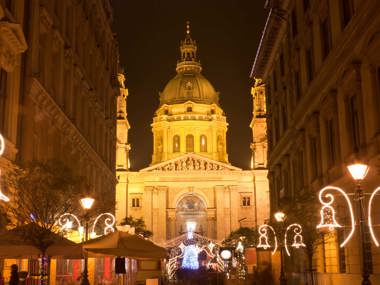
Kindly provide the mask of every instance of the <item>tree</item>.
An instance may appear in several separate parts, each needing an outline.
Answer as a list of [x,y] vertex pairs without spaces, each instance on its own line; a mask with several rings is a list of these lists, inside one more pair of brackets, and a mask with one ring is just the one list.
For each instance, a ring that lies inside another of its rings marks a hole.
[[223,245],[224,244],[232,246],[236,246],[237,243],[240,239],[245,247],[251,247],[256,245],[258,236],[257,231],[255,228],[244,227],[240,227],[240,228],[236,230],[231,232],[227,238],[223,241]]
[[[28,241],[41,251],[41,284],[43,284],[49,262],[46,252],[47,248],[55,242],[54,237],[50,233],[59,231],[56,222],[61,215],[67,212],[74,212],[78,207],[78,202],[80,195],[78,188],[80,179],[74,176],[68,167],[65,166],[62,162],[54,160],[44,162],[38,161],[34,161],[21,165],[14,165],[5,177],[5,182],[10,194],[11,201],[7,205],[7,209],[9,218],[13,227],[18,227],[22,230],[21,234],[26,241]],[[39,227],[21,227],[19,226],[35,223]]]
[[124,218],[122,222],[121,221],[121,225],[128,225],[135,228],[135,233],[139,235],[141,235],[145,238],[149,238],[153,236],[153,235],[152,231],[147,230],[145,222],[143,218],[134,218],[131,216],[127,216],[129,217]]
[[288,204],[287,209],[288,216],[287,220],[290,222],[294,222],[300,224],[303,230],[302,231],[303,241],[306,246],[305,251],[307,257],[307,261],[308,271],[310,275],[311,284],[314,284],[313,273],[313,255],[317,247],[323,242],[323,238],[321,234],[316,227],[319,221],[318,218],[318,203],[316,193],[307,192],[303,195],[298,196],[297,198]]

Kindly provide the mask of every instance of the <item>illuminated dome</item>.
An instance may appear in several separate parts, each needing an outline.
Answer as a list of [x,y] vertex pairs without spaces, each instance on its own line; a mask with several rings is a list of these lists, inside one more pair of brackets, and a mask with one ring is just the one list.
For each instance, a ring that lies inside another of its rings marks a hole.
[[188,101],[192,101],[196,103],[213,104],[213,103],[218,104],[219,100],[219,94],[215,90],[211,84],[201,73],[202,68],[196,54],[197,50],[196,41],[191,38],[190,33],[190,28],[188,22],[185,40],[181,41],[180,52],[181,50],[181,58],[178,62],[176,67],[177,75],[167,83],[162,93],[160,93],[160,105],[167,104],[179,104]]

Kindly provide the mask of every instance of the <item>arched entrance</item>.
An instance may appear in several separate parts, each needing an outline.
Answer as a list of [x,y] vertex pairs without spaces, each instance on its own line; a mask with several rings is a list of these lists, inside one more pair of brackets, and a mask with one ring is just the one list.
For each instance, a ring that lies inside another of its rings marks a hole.
[[195,195],[187,195],[182,198],[177,204],[176,211],[176,236],[180,235],[187,232],[187,228],[189,223],[195,224],[194,225],[193,233],[194,232],[204,236],[207,232],[207,217],[206,210],[207,208],[205,204],[202,199]]

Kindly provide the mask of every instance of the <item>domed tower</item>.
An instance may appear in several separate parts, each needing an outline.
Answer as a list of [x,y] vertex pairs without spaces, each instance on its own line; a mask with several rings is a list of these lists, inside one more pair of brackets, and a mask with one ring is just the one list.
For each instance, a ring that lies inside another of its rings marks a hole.
[[191,38],[189,21],[187,22],[185,39],[181,41],[180,48],[181,57],[177,63],[176,72],[176,76],[168,82],[160,96],[160,105],[153,118],[152,129],[154,139],[153,148],[152,165],[161,162],[189,153],[195,153],[222,162],[228,163],[228,157],[226,149],[226,134],[228,125],[223,111],[219,105],[219,94],[205,77],[201,74],[202,68],[200,62],[197,57],[197,48],[196,41]]

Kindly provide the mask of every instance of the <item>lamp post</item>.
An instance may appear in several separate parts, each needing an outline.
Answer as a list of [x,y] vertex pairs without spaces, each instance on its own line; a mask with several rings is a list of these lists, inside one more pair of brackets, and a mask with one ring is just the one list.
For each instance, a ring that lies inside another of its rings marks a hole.
[[302,226],[296,223],[292,223],[285,228],[284,223],[286,219],[286,215],[283,211],[279,211],[274,214],[274,218],[279,225],[279,230],[280,242],[278,241],[275,230],[272,226],[265,224],[260,226],[258,230],[259,235],[259,242],[256,248],[261,248],[265,250],[272,247],[269,242],[268,230],[272,232],[274,237],[274,242],[272,254],[273,256],[278,248],[279,245],[280,249],[280,276],[279,280],[281,285],[286,285],[287,283],[284,270],[284,250],[289,257],[290,253],[288,243],[288,235],[292,228],[293,231],[293,242],[290,246],[295,248],[306,247],[306,246],[303,242],[302,230]]
[[367,174],[369,169],[368,165],[362,164],[352,164],[347,167],[356,184],[356,193],[358,204],[359,221],[361,242],[362,246],[362,285],[370,285],[371,283],[369,279],[370,274],[369,271],[369,265],[368,261],[369,257],[366,247],[367,242],[367,238],[365,233],[366,223],[364,215],[364,202],[363,204],[364,195],[363,191],[361,187],[361,183]]
[[[85,211],[85,241],[89,240],[88,239],[88,231],[89,215],[88,211],[90,210],[95,200],[93,198],[89,197],[85,197],[85,198],[80,199],[80,202],[82,207]],[[82,276],[81,283],[83,285],[90,285],[88,278],[88,258],[86,253],[85,252],[84,268]]]
[[[280,285],[286,285],[287,281],[284,272],[284,253],[283,251],[284,247],[282,243],[280,242]],[[276,220],[280,225],[280,231],[281,237],[283,234],[283,223],[285,222],[286,216],[284,212],[279,211],[274,214],[275,221]]]
[[[359,163],[355,163],[346,167],[354,180],[356,185],[355,195],[357,203],[360,239],[362,250],[362,285],[371,285],[369,267],[369,263],[368,261],[370,257],[367,252],[366,245],[368,242],[365,231],[366,227],[369,227],[370,232],[375,243],[378,247],[378,242],[373,232],[371,218],[371,204],[374,197],[380,190],[380,186],[373,192],[369,201],[368,212],[368,225],[366,222],[364,211],[364,193],[361,187],[361,183],[366,176],[369,169],[368,165]],[[339,246],[344,247],[354,234],[355,228],[355,220],[351,202],[347,194],[340,187],[327,186],[319,191],[319,199],[322,205],[320,212],[321,220],[317,227],[321,229],[326,228],[331,231],[335,228],[343,227],[336,221],[336,212],[332,205],[334,201],[334,197],[333,194],[327,192],[337,191],[344,197],[349,207],[351,222],[351,228],[350,232],[343,242]]]

